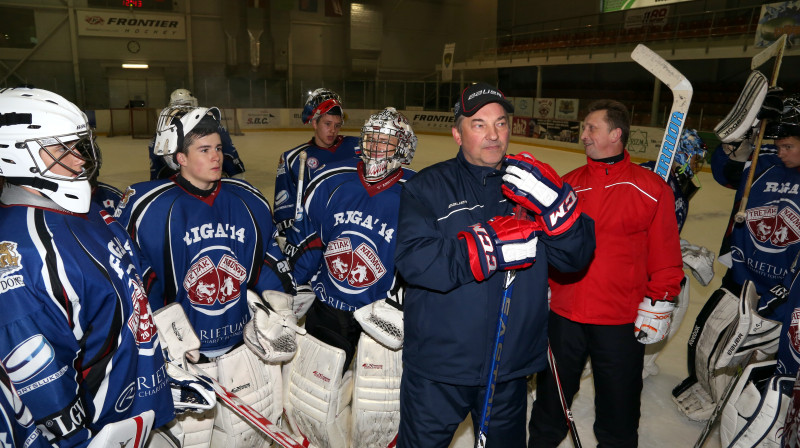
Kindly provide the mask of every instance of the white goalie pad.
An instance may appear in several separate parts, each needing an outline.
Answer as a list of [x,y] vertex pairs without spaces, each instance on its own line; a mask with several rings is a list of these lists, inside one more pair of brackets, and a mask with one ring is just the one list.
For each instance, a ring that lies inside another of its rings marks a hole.
[[174,302],[153,313],[153,319],[158,331],[159,339],[162,345],[162,348],[168,352],[169,360],[176,361],[181,367],[185,364],[184,355],[189,361],[196,362],[199,358],[200,341],[186,315],[181,305],[176,302]]
[[359,308],[354,313],[354,317],[358,322],[364,331],[375,340],[392,350],[397,350],[402,347],[404,335],[403,316],[403,311],[390,303],[385,299],[381,299]]
[[151,433],[147,443],[147,448],[184,448],[184,433],[182,425],[178,419],[175,419],[159,428],[154,429]]
[[345,357],[344,350],[326,344],[307,334],[297,336],[298,347],[297,352],[288,369],[288,383],[285,404],[285,413],[295,433],[303,436],[312,444],[319,447],[338,448],[350,448],[350,402],[353,390],[353,377],[352,370],[347,370],[343,377]]
[[759,350],[765,354],[773,354],[777,351],[782,326],[780,322],[774,321],[761,317],[757,312],[759,297],[752,282],[746,281],[743,286],[738,305],[738,321],[729,329],[728,338],[722,345],[715,365],[716,369],[722,369],[755,350]]
[[672,320],[668,335],[664,340],[654,344],[649,344],[645,346],[645,353],[642,376],[643,379],[649,376],[658,374],[660,369],[656,363],[656,359],[661,351],[677,332],[689,307],[689,297],[690,288],[688,276],[685,275],[680,292],[674,301],[676,306],[672,314]]
[[[731,399],[723,412],[728,412],[727,417],[724,413],[720,432],[723,445],[738,448],[763,447],[780,447],[787,412],[791,398],[794,381],[793,377],[785,375],[769,377],[761,392],[752,381],[739,381],[744,383],[742,394],[736,402]],[[770,361],[765,368],[774,372],[774,361]],[[730,439],[731,433],[735,435]]]
[[755,413],[761,399],[761,393],[756,384],[763,384],[775,371],[776,361],[767,361],[752,363],[744,367],[742,374],[733,388],[731,394],[720,415],[720,439],[723,446],[728,446],[747,422]]
[[701,285],[706,286],[713,280],[714,274],[713,263],[714,265],[715,254],[704,247],[694,245],[685,240],[681,239],[681,248],[684,267],[688,268],[692,274],[698,281]]
[[[217,379],[222,386],[236,395],[246,404],[271,421],[277,421],[283,411],[283,399],[281,383],[281,365],[265,363],[243,345],[215,359],[215,363],[200,365],[209,375]],[[239,417],[235,412],[222,404],[218,404],[214,421],[214,429],[211,439],[211,447],[240,448],[252,448],[269,447],[270,439],[264,434]]]
[[148,410],[136,416],[117,422],[106,424],[92,439],[87,448],[99,448],[116,447],[143,448],[149,437],[154,419],[154,411]]
[[782,441],[785,448],[800,448],[800,372],[795,380],[790,403],[786,415],[783,441]]
[[360,338],[356,357],[355,380],[352,403],[352,446],[368,448],[386,448],[396,443],[400,417],[400,384],[402,373],[402,350],[389,350],[365,333]]
[[743,90],[733,108],[723,120],[715,126],[714,131],[723,143],[728,143],[741,140],[744,136],[757,122],[757,115],[766,96],[768,89],[768,81],[765,75],[754,69],[750,75]]

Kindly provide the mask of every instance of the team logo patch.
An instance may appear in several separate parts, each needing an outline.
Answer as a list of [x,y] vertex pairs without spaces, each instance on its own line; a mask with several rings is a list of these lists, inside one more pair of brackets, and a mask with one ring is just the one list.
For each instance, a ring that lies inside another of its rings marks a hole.
[[47,367],[54,360],[54,350],[47,340],[40,333],[27,339],[15,347],[6,357],[3,361],[6,370],[11,381],[16,384],[23,383],[29,380]]
[[22,269],[22,258],[17,249],[17,243],[10,241],[2,241],[0,244],[0,294],[12,289],[24,286],[23,275],[10,275]]
[[340,282],[346,281],[350,286],[362,288],[370,286],[379,280],[386,273],[386,269],[375,250],[366,243],[362,243],[353,251],[350,238],[340,238],[329,242],[324,255],[329,274]]
[[114,216],[117,218],[121,216],[121,212],[126,208],[131,197],[136,194],[135,190],[129,187],[127,188],[119,202]]
[[217,266],[208,256],[202,257],[190,268],[184,280],[183,285],[188,294],[190,300],[193,305],[212,306],[218,301],[222,304],[239,298],[241,284],[247,276],[246,270],[235,258],[225,253]]
[[309,169],[313,170],[319,167],[321,165],[320,164],[319,160],[315,157],[308,157],[306,161],[306,164]]
[[758,241],[762,243],[768,242],[777,247],[784,247],[796,243],[800,238],[800,215],[787,206],[779,211],[778,206],[772,205],[747,209],[747,217],[746,222],[752,236]]
[[132,299],[133,311],[127,323],[129,328],[133,335],[137,345],[150,342],[156,332],[156,328],[149,311],[147,298],[143,290],[139,284],[133,280],[130,280],[133,290]]
[[289,196],[287,191],[285,190],[280,190],[277,195],[276,193],[275,200],[275,207],[277,207],[283,204],[287,201]]
[[787,333],[790,343],[791,349],[796,359],[799,353],[800,355],[800,308],[795,308],[792,312],[791,323]]

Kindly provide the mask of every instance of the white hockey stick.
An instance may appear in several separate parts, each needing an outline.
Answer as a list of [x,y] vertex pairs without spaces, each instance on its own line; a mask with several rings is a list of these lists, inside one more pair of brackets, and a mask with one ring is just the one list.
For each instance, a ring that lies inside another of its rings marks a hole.
[[305,150],[302,150],[299,155],[299,167],[298,184],[296,201],[295,214],[295,221],[298,222],[302,221],[303,217],[303,208],[302,199],[304,191],[304,179],[306,167],[307,154]]
[[304,448],[304,446],[293,439],[290,435],[279,428],[270,421],[244,402],[237,396],[223,387],[218,381],[208,375],[198,367],[190,363],[186,363],[194,372],[198,379],[211,386],[219,399],[239,416],[260,430],[283,448]]
[[654,171],[667,182],[676,151],[679,144],[692,97],[693,89],[689,80],[660,56],[642,44],[638,44],[631,54],[632,59],[653,74],[658,79],[669,87],[673,95],[673,101],[669,118],[656,160]]
[[[763,51],[754,56],[751,62],[751,68],[759,67],[774,56],[775,60],[769,86],[771,88],[776,86],[778,76],[788,35],[784,34]],[[741,223],[745,221],[746,217],[746,208],[759,155],[767,120],[762,119],[752,156],[748,176],[738,210],[734,218],[737,223]]]

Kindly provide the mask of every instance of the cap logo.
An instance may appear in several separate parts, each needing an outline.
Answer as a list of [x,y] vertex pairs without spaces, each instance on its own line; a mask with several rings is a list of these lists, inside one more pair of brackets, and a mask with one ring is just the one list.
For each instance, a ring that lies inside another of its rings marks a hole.
[[479,96],[486,94],[494,95],[503,98],[503,97],[499,92],[492,90],[488,90],[484,89],[476,92],[470,95],[467,99],[467,101],[471,100],[476,97]]

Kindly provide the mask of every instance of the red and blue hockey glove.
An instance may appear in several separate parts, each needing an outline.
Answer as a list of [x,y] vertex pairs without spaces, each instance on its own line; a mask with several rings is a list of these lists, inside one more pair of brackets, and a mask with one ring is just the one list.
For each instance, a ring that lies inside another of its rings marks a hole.
[[564,183],[552,167],[535,159],[531,154],[524,152],[517,155],[509,155],[505,157],[506,165],[502,188],[503,192],[509,199],[536,214],[536,220],[542,224],[544,232],[550,235],[557,235],[567,231],[580,215],[580,209],[577,195],[569,184]]
[[643,344],[650,344],[658,342],[666,338],[669,333],[671,323],[672,313],[675,307],[675,302],[664,300],[653,301],[650,297],[645,297],[639,306],[634,326],[635,334],[638,341]]
[[497,270],[508,270],[524,268],[532,265],[535,260],[538,236],[541,232],[541,225],[533,221],[517,219],[513,216],[495,217],[485,224],[481,223],[470,226],[468,230],[459,233],[458,237],[465,240],[467,244],[470,267],[476,280],[481,281],[489,277]]

